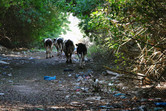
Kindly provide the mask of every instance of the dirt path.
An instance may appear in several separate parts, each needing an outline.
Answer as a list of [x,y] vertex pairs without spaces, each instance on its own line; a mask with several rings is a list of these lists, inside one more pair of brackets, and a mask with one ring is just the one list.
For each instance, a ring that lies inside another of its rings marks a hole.
[[[93,62],[88,61],[84,69],[80,69],[78,66],[78,60],[76,56],[77,55],[73,55],[73,64],[66,64],[64,55],[61,56],[63,57],[56,56],[50,59],[45,59],[45,53],[44,51],[36,52],[27,52],[24,51],[20,52],[12,52],[4,54],[1,57],[2,60],[7,62],[10,64],[8,65],[1,65],[1,72],[0,93],[3,93],[0,97],[1,108],[4,109],[9,107],[13,108],[17,106],[21,108],[23,108],[31,106],[36,107],[40,107],[59,106],[69,105],[72,101],[78,101],[82,102],[81,97],[84,98],[83,95],[81,95],[79,91],[80,89],[80,83],[77,77],[77,75],[86,75],[88,78],[91,73],[92,73],[93,69]],[[50,77],[56,76],[56,79],[51,81],[45,80],[44,81],[44,76],[52,76]],[[66,71],[66,69],[71,69],[74,71]]]
[[[49,59],[45,59],[45,51],[22,51],[18,52],[8,51],[4,52],[0,55],[0,59],[10,64],[0,64],[0,111],[51,111],[62,111],[85,110],[92,110],[97,111],[103,109],[104,111],[115,110],[132,110],[130,109],[141,110],[139,106],[143,107],[142,103],[146,104],[146,109],[155,108],[154,101],[150,101],[146,98],[137,98],[137,95],[130,90],[125,84],[125,82],[121,82],[115,79],[110,79],[113,77],[107,76],[103,76],[103,72],[104,70],[101,65],[98,64],[89,59],[87,61],[84,69],[80,69],[78,65],[78,60],[76,55],[73,55],[73,64],[66,64],[64,54],[61,58],[54,53],[55,57]],[[44,79],[45,76],[56,76],[56,79],[49,81]],[[100,84],[93,82],[96,77]],[[127,84],[131,81],[125,80]],[[134,86],[130,89],[134,90]],[[97,88],[102,88],[102,90],[100,89]]]

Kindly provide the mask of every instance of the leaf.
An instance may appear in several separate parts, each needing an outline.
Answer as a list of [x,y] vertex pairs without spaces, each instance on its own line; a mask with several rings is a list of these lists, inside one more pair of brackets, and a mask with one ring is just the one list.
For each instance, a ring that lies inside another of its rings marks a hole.
[[27,22],[30,23],[31,23],[31,19],[28,19]]

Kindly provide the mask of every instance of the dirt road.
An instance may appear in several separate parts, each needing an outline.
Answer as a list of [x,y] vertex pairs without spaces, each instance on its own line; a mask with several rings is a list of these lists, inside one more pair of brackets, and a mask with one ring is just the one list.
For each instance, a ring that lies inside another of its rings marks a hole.
[[[7,64],[1,64],[0,69],[1,67],[0,82],[0,94],[1,92],[0,100],[1,108],[5,110],[9,108],[14,109],[14,108],[19,109],[24,109],[32,107],[42,108],[46,107],[49,108],[55,106],[65,106],[65,107],[72,103],[72,102],[76,101],[81,104],[82,99],[86,99],[84,97],[86,94],[85,95],[80,93],[81,84],[80,83],[77,76],[80,75],[86,75],[88,79],[89,78],[91,73],[94,73],[93,66],[93,62],[89,61],[87,62],[85,67],[84,69],[80,69],[78,65],[79,65],[78,60],[76,55],[73,55],[73,63],[71,64],[67,64],[65,63],[66,59],[64,55],[60,56],[58,56],[54,52],[54,57],[50,59],[45,59],[45,52],[43,51],[37,51],[31,52],[24,51],[20,52],[7,52],[7,53],[0,56],[2,60],[10,64],[6,65]],[[56,79],[51,81],[45,80],[44,79],[45,76],[49,76],[51,77],[56,76]],[[67,70],[70,69],[69,71]],[[91,89],[86,89],[89,90]]]
[[[141,108],[146,105],[146,109],[156,108],[154,102],[150,97],[149,101],[148,98],[138,98],[136,89],[133,93],[134,87],[129,88],[125,83],[129,84],[131,81],[124,79],[122,83],[117,79],[110,76],[104,76],[103,73],[104,69],[101,65],[89,58],[88,58],[84,69],[80,69],[77,57],[74,53],[73,58],[73,64],[66,64],[66,59],[63,54],[60,58],[54,51],[54,57],[50,59],[45,59],[45,51],[7,51],[0,54],[0,60],[9,63],[7,64],[0,64],[0,110],[5,111],[67,111],[84,110],[88,111],[91,110],[98,111],[102,109],[105,111],[114,110],[142,110]],[[56,80],[44,80],[44,76],[48,76],[52,77],[56,76]],[[94,82],[95,78],[98,82]]]

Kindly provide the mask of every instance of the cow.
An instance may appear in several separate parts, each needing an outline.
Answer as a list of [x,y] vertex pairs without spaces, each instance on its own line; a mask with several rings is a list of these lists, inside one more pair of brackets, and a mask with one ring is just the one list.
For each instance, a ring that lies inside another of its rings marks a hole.
[[46,49],[46,59],[53,57],[52,53],[53,43],[52,39],[48,38],[44,39],[44,46]]
[[66,58],[66,63],[72,63],[72,59],[71,59],[73,52],[75,48],[74,44],[72,40],[68,39],[69,40],[65,40],[63,44],[63,50],[65,54]]
[[77,45],[76,43],[77,48],[76,52],[77,50],[77,54],[79,58],[79,64],[82,69],[83,67],[84,62],[85,64],[85,59],[84,61],[85,56],[87,53],[87,49],[86,45],[82,43],[78,43]]
[[63,40],[64,42],[63,38],[57,38],[53,40],[54,44],[55,48],[56,46],[57,51],[57,55],[62,55],[63,47]]

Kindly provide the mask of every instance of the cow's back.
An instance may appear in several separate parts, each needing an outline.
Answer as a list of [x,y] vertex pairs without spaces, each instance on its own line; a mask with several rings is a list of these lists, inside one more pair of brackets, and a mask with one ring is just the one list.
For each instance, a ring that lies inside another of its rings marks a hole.
[[65,53],[73,53],[74,49],[74,46],[73,41],[69,40],[67,40],[64,42],[64,46],[63,49]]
[[44,43],[45,47],[51,47],[53,43],[52,39],[47,38],[47,39],[44,40]]
[[63,44],[63,38],[60,38],[58,39],[57,40],[58,45]]
[[87,48],[85,44],[81,43],[77,44],[78,48],[77,46],[77,52],[78,54],[82,54],[82,52],[84,56],[85,55],[87,54]]

